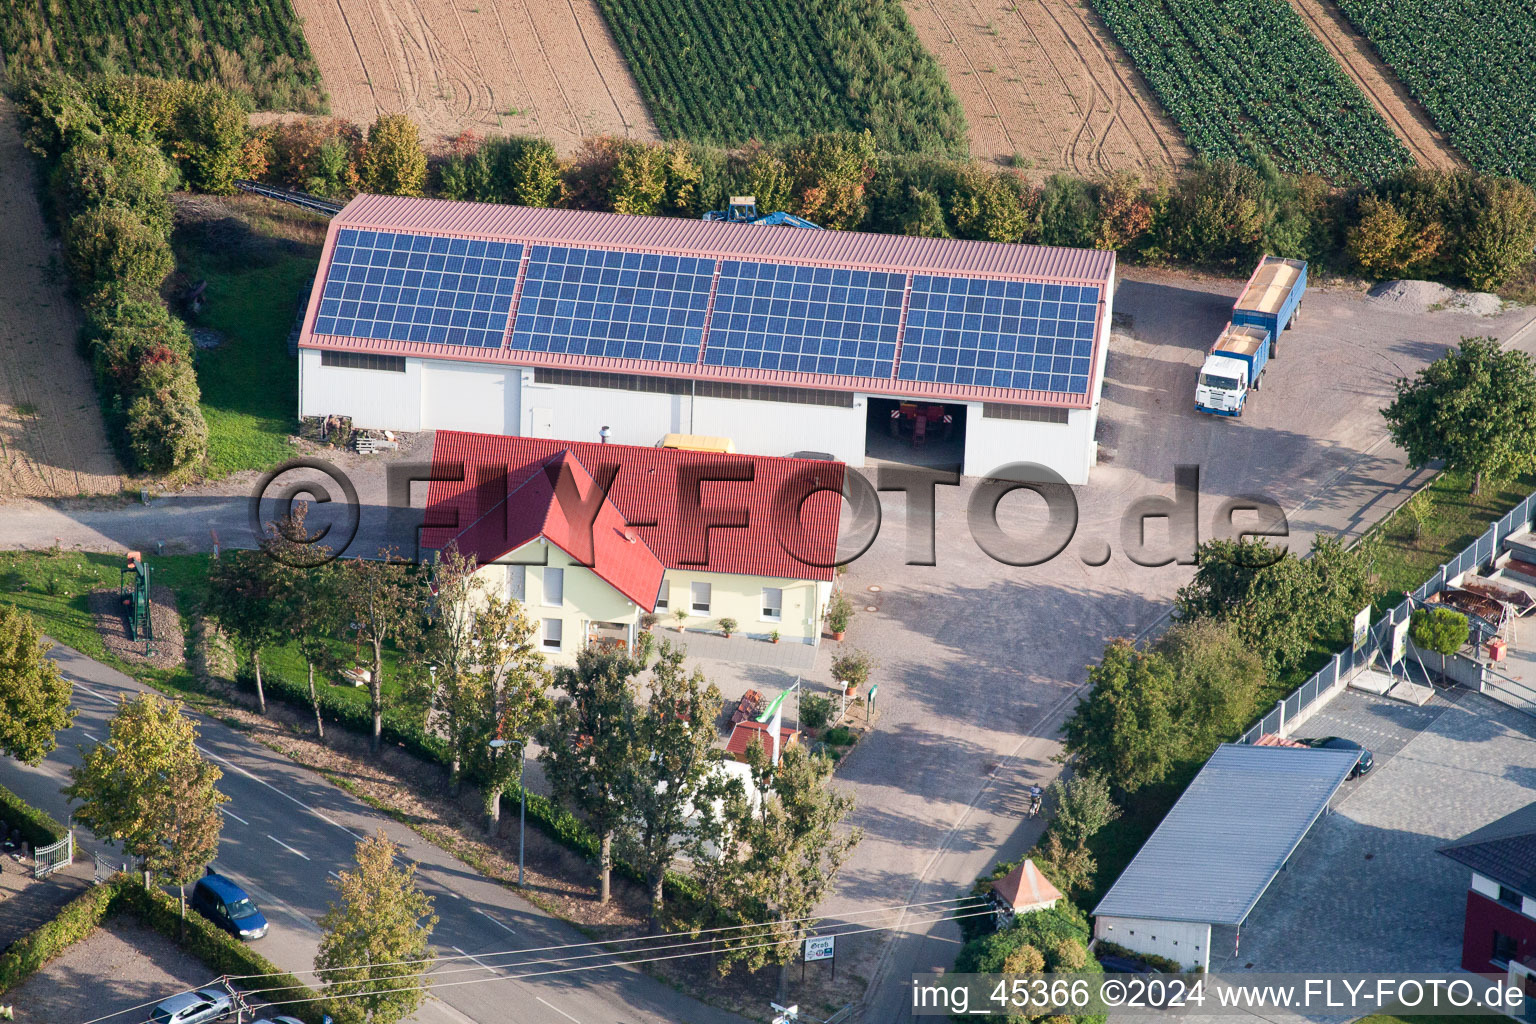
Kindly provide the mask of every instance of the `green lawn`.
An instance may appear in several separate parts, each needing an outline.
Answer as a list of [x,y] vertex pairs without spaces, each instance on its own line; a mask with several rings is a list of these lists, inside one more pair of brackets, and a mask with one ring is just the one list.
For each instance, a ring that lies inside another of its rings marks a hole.
[[[58,642],[154,686],[185,697],[201,692],[188,669],[169,671],[124,662],[108,651],[96,630],[88,604],[88,594],[97,590],[118,588],[123,556],[80,552],[0,551],[0,599],[32,614],[42,630]],[[204,599],[210,555],[167,555],[148,558],[153,583],[174,590],[185,629],[189,627],[189,616]],[[306,679],[305,663],[291,643],[263,651],[264,674],[301,682]],[[402,689],[396,675],[399,659],[395,651],[385,648],[384,689],[386,704],[399,699]],[[368,700],[367,688],[336,687],[337,695],[366,707]],[[331,645],[338,662],[351,662],[355,647],[339,639]],[[328,679],[317,672],[317,684]]]
[[1377,545],[1373,566],[1378,579],[1376,608],[1379,613],[1398,605],[1405,594],[1423,583],[1443,564],[1485,532],[1489,526],[1536,489],[1536,475],[1507,482],[1485,481],[1480,495],[1470,494],[1470,477],[1446,471],[1429,486],[1437,513],[1416,542],[1412,537],[1412,527],[1406,516],[1396,515],[1375,527],[1363,542]]
[[191,326],[210,328],[225,336],[220,347],[198,353],[197,368],[204,414],[209,426],[209,474],[217,478],[245,469],[264,469],[294,456],[295,450],[288,438],[297,431],[297,364],[286,347],[301,287],[306,287],[317,267],[325,220],[307,212],[248,197],[223,200],[208,199],[212,210],[196,209],[197,219],[179,228],[174,239],[179,269],[191,281],[207,281],[203,309],[190,319]]

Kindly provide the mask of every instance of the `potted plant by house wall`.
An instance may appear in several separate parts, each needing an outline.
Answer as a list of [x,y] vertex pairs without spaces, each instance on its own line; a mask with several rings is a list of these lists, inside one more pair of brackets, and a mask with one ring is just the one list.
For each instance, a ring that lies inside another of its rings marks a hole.
[[738,628],[739,624],[734,618],[726,617],[719,620],[719,625],[722,632],[728,640]]
[[850,652],[839,656],[832,661],[831,672],[834,679],[843,685],[845,695],[851,697],[857,695],[860,687],[867,683],[874,665],[869,655],[861,650],[855,649]]
[[682,608],[678,608],[672,613],[677,623],[677,628],[679,633],[687,632],[685,624],[688,617],[688,612]]
[[844,637],[848,625],[853,613],[852,603],[843,594],[837,594],[829,603],[825,618],[827,628],[834,640],[841,641]]
[[780,631],[776,629],[770,631],[769,636],[770,643],[779,644],[781,637]]
[[640,617],[640,624],[643,630],[648,631],[652,630],[658,621],[658,616],[652,612],[644,612]]

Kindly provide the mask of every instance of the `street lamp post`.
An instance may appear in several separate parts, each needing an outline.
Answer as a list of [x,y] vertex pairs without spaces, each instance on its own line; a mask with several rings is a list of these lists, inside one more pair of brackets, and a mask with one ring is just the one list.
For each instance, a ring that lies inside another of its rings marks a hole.
[[[521,888],[524,884],[526,817],[526,782],[524,773],[526,766],[526,740],[519,743],[520,768],[519,773],[520,795],[519,864],[518,884]],[[489,744],[492,749],[500,749],[510,745],[513,741],[497,738],[491,740]]]

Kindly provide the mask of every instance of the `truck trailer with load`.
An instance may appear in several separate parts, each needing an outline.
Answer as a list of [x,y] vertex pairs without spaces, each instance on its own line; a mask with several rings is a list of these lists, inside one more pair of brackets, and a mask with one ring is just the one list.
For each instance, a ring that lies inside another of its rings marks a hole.
[[1195,403],[1197,411],[1229,416],[1241,416],[1250,391],[1258,390],[1268,361],[1277,355],[1280,335],[1295,323],[1307,285],[1307,262],[1265,255],[1234,303],[1232,315],[1198,373]]
[[1196,409],[1218,415],[1241,416],[1250,390],[1258,390],[1272,351],[1272,334],[1263,327],[1228,323],[1213,346],[1200,371],[1196,393]]

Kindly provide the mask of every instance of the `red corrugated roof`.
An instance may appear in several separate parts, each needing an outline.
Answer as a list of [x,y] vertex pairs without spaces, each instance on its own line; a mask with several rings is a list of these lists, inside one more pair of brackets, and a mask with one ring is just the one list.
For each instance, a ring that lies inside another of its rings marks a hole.
[[[433,477],[463,477],[429,484],[424,544],[437,549],[456,538],[461,550],[489,563],[542,534],[580,562],[595,561],[605,579],[642,607],[652,610],[662,567],[808,580],[832,580],[845,468],[842,463],[445,431],[438,431],[433,452]],[[602,480],[615,473],[594,525],[593,544],[586,543],[578,509],[590,507],[593,479]],[[556,496],[561,466],[571,477],[573,490]]]
[[[300,337],[300,347],[518,366],[535,366],[852,391],[943,401],[991,402],[1090,409],[1096,393],[1100,346],[1106,343],[1105,299],[1115,266],[1115,252],[843,231],[768,227],[656,217],[391,196],[359,195],[332,219]],[[715,258],[784,260],[795,263],[911,273],[942,273],[1097,286],[1101,295],[1087,391],[1083,394],[902,380],[891,377],[862,378],[691,363],[666,363],[642,360],[473,347],[316,334],[313,329],[337,233],[342,229],[394,231],[541,244],[588,246]]]
[[[745,761],[746,753],[753,740],[757,740],[768,754],[772,752],[773,740],[768,731],[768,725],[754,721],[746,721],[735,725],[724,750],[728,756],[739,761]],[[781,742],[785,748],[798,742],[799,735],[798,731],[781,726]]]
[[1105,286],[1114,267],[1115,253],[1107,251],[842,231],[762,227],[697,220],[391,196],[358,195],[332,220],[333,228],[401,231],[558,245],[583,245],[731,259],[775,259],[830,266],[925,273],[954,273]]

